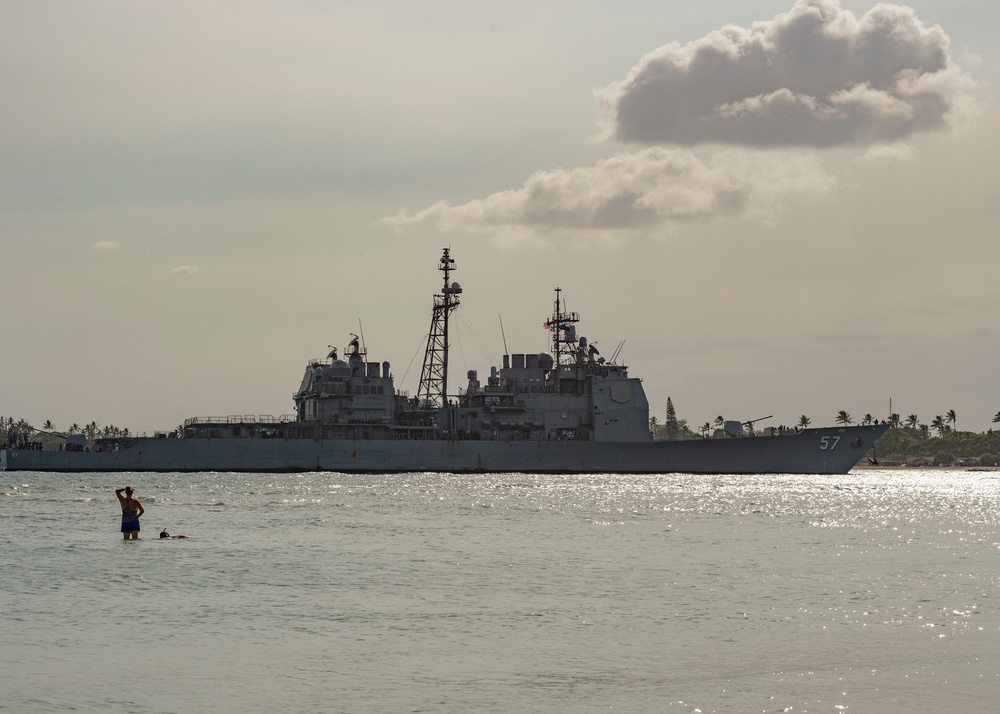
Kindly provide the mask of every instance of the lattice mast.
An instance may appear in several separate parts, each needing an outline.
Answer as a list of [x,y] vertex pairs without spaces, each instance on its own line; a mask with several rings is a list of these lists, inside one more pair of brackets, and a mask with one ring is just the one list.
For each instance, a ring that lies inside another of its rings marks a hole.
[[448,248],[444,248],[442,257],[437,268],[444,273],[443,277],[444,285],[441,293],[434,296],[431,327],[428,338],[418,391],[418,397],[421,407],[426,409],[441,408],[447,404],[447,379],[449,342],[448,335],[449,314],[459,305],[459,299],[462,289],[459,283],[450,283],[450,273],[457,268]]
[[544,325],[549,329],[555,353],[555,362],[556,366],[555,375],[556,386],[558,391],[560,380],[561,366],[574,363],[578,351],[575,324],[580,320],[578,313],[566,311],[561,295],[561,288],[556,287],[553,314]]

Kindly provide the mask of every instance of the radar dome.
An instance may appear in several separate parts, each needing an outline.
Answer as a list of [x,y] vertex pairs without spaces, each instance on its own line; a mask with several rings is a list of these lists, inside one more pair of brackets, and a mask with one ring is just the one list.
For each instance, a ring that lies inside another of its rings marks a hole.
[[345,378],[350,377],[351,369],[348,363],[342,360],[338,359],[334,361],[330,367],[331,376],[336,377]]

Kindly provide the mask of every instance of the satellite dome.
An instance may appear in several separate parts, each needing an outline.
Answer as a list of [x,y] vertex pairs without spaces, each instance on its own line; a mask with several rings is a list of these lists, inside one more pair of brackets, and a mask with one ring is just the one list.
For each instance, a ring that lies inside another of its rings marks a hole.
[[336,359],[330,366],[330,372],[331,376],[345,378],[350,376],[351,369],[348,363],[340,359]]

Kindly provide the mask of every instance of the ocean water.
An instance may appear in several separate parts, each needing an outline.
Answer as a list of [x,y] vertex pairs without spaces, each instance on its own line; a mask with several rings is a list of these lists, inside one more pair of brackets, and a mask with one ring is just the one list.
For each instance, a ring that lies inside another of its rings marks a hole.
[[[539,475],[133,474],[127,477],[146,509],[140,541],[122,542],[114,488],[125,485],[121,474],[4,473],[0,515],[0,710],[14,712],[611,712],[996,712],[1000,706],[1000,472],[860,470],[844,476]],[[191,539],[159,541],[162,527]]]

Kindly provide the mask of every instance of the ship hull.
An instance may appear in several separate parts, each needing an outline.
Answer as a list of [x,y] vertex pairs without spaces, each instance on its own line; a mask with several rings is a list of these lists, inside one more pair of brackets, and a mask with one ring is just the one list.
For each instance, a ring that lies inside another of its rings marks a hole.
[[135,439],[124,449],[99,452],[39,451],[11,449],[0,451],[0,470],[67,472],[282,472],[331,471],[351,473],[441,472],[460,473],[493,472],[534,473],[700,473],[709,474],[802,473],[829,474],[847,473],[871,448],[889,425],[814,428],[787,435],[638,443],[631,442],[421,441],[335,440],[237,438]]

